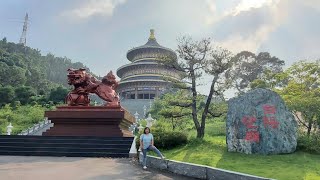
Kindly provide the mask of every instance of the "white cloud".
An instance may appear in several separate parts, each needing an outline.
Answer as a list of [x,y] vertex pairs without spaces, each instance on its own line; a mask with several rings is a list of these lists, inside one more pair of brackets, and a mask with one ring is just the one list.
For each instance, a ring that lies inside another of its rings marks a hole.
[[86,1],[79,6],[73,9],[65,11],[61,14],[63,16],[74,19],[87,19],[93,16],[99,15],[97,16],[108,16],[106,17],[112,16],[115,8],[120,5],[125,3],[127,1],[125,0],[89,0],[87,1]]
[[218,21],[221,17],[220,18],[217,12],[217,5],[215,1],[216,0],[206,0],[205,2],[208,7],[209,11],[209,12],[205,17],[205,24],[207,25],[211,25]]
[[300,2],[302,3],[306,6],[310,7],[318,11],[320,11],[320,1],[318,0],[305,0]]
[[231,16],[236,16],[243,12],[249,11],[266,6],[271,6],[280,2],[280,0],[244,0],[238,1],[234,0],[229,4],[234,6],[224,7],[220,13],[216,12],[218,8],[215,0],[207,0],[205,1],[210,10],[210,12],[206,17],[206,21],[205,21],[207,25],[212,25],[226,17]]
[[208,5],[209,9],[212,13],[215,13],[217,9],[215,0],[206,0],[206,4]]
[[235,53],[238,53],[239,51],[246,50],[253,52],[256,52],[257,50],[264,41],[266,41],[269,35],[272,31],[274,31],[277,26],[277,24],[265,24],[257,29],[253,34],[247,37],[244,36],[240,34],[233,34],[231,35],[226,39],[220,42],[218,42],[219,45],[230,50]]
[[277,3],[280,1],[278,0],[242,0],[239,4],[235,5],[237,6],[232,9],[233,10],[227,11],[225,15],[230,15],[235,16],[242,12],[249,11],[252,9],[256,8],[260,8],[264,6],[270,6],[275,3]]
[[[250,0],[247,1],[247,5],[244,0],[234,9],[233,13],[229,13],[229,15],[225,20],[234,16],[237,16],[244,11],[250,11],[251,8],[255,8],[259,7],[261,8],[266,5],[268,18],[268,21],[260,25],[249,35],[245,35],[237,32],[236,27],[233,32],[226,38],[217,43],[221,46],[227,48],[235,53],[244,50],[252,51],[253,52],[257,52],[262,43],[268,40],[269,36],[273,32],[287,19],[288,15],[287,0],[277,1],[277,2],[270,0],[261,0],[260,3],[248,3]],[[255,9],[256,12],[262,9]],[[247,27],[248,30],[253,27]]]

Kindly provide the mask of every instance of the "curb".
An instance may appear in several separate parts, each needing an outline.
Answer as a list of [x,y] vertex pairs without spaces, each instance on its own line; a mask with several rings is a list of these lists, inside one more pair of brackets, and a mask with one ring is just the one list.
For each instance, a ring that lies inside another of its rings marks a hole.
[[[158,169],[171,172],[177,174],[185,176],[199,179],[214,180],[269,180],[275,180],[273,179],[267,178],[246,174],[217,168],[201,165],[196,164],[177,161],[171,160],[161,160],[160,158],[148,155],[147,158],[147,166]],[[139,163],[142,164],[142,162],[143,156],[141,152],[139,155]]]

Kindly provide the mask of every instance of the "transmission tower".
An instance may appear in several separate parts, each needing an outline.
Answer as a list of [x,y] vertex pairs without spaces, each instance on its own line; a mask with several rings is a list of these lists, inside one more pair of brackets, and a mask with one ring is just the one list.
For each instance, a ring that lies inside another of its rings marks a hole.
[[23,29],[20,39],[19,43],[22,44],[24,45],[22,46],[26,46],[26,36],[27,32],[28,20],[28,14],[27,12],[25,18],[24,22]]

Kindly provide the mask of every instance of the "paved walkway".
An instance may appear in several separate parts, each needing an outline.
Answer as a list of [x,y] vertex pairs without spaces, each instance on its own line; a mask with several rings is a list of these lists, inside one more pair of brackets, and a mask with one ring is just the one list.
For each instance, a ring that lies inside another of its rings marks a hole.
[[150,180],[157,180],[155,179],[164,180],[187,180],[192,178],[178,176],[173,174],[152,169],[143,170],[137,162],[132,159],[123,158],[118,159],[104,158],[84,158],[62,157],[47,157],[25,156],[0,156],[0,179],[21,180],[36,180],[40,179],[51,180],[116,180],[120,179],[124,180],[126,179],[139,180],[143,179]]

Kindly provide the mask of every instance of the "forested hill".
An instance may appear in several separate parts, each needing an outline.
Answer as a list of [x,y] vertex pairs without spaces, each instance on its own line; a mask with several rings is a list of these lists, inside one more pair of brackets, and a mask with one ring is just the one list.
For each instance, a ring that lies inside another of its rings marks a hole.
[[0,40],[0,87],[11,86],[11,87],[28,86],[33,88],[37,94],[45,94],[50,93],[50,90],[60,85],[68,87],[66,78],[67,69],[72,67],[73,68],[78,68],[82,67],[86,68],[90,73],[90,70],[81,63],[79,62],[74,63],[69,59],[65,57],[56,57],[52,54],[42,55],[39,50],[28,47],[25,47],[20,44],[16,44],[11,42],[7,42],[6,38]]

